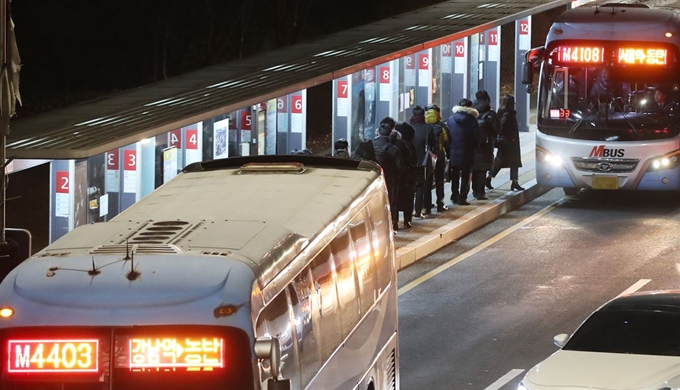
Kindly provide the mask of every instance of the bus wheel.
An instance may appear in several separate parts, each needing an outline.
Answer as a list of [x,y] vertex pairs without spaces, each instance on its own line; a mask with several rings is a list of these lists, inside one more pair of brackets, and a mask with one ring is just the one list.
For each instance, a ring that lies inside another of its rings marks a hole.
[[571,196],[576,195],[580,192],[581,189],[579,188],[575,188],[563,187],[563,192],[564,190],[565,195]]

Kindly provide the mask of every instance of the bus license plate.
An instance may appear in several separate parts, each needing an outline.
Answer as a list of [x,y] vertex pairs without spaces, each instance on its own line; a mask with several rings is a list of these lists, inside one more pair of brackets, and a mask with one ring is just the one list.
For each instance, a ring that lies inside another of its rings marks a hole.
[[592,188],[602,190],[619,190],[619,181],[617,176],[592,176]]

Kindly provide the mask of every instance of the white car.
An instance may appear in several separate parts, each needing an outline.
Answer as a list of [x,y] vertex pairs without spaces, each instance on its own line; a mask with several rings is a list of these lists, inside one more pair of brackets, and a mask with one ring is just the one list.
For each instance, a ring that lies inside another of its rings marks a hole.
[[554,343],[562,348],[527,372],[517,390],[680,390],[680,291],[653,291],[636,293],[615,298],[598,309],[587,318],[572,335],[562,334],[555,336]]

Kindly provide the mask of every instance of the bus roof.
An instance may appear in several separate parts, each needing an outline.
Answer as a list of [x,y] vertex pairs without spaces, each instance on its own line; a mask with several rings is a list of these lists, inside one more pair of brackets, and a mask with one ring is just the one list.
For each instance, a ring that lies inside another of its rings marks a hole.
[[185,254],[224,256],[242,261],[257,270],[282,257],[293,257],[317,234],[333,223],[363,194],[372,188],[383,188],[379,166],[371,162],[331,157],[297,156],[262,156],[233,158],[189,165],[182,173],[121,213],[110,221],[78,227],[33,256],[88,256],[122,254],[131,249],[136,254]]
[[644,2],[636,2],[629,4],[616,4],[610,3],[603,5],[589,3],[577,8],[566,11],[556,18],[549,32],[546,43],[556,40],[576,40],[583,39],[633,41],[668,41],[663,33],[670,31],[674,33],[673,43],[677,43],[677,36],[680,36],[680,9],[672,7],[639,7]]

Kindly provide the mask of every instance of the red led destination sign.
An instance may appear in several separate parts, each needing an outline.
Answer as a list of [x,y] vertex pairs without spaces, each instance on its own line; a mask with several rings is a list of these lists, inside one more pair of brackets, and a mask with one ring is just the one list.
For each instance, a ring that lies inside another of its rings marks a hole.
[[202,338],[129,338],[129,369],[158,368],[176,368],[205,367],[220,368],[224,367],[223,356],[223,339],[206,337]]
[[625,47],[624,47],[618,48],[617,62],[620,64],[629,65],[666,65],[667,63],[668,52],[666,49],[656,48]]
[[566,45],[556,47],[556,53],[553,57],[560,63],[582,63],[586,64],[589,63],[600,64],[605,62],[604,47],[590,46],[576,46]]
[[82,340],[78,339],[68,340],[61,340],[36,339],[32,340],[8,340],[9,351],[8,372],[12,373],[65,372],[98,372],[98,340]]

